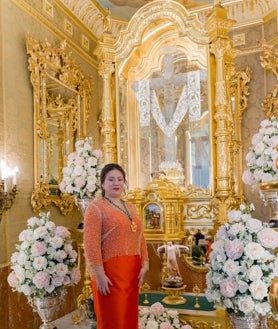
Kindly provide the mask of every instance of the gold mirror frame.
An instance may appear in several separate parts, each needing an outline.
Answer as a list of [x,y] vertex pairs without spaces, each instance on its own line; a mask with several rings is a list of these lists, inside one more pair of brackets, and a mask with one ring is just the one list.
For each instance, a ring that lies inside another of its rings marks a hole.
[[36,211],[43,207],[47,207],[53,203],[58,206],[62,214],[66,214],[73,210],[74,200],[72,196],[61,194],[59,188],[59,184],[62,178],[62,170],[66,163],[68,154],[74,151],[75,141],[86,137],[86,125],[89,115],[90,99],[90,95],[92,91],[92,81],[84,75],[67,49],[66,41],[59,42],[61,43],[52,47],[48,41],[40,42],[34,39],[28,34],[26,40],[27,54],[29,55],[28,62],[28,68],[31,73],[31,82],[33,86],[34,118],[34,165],[35,189],[32,194],[31,203],[33,210]]

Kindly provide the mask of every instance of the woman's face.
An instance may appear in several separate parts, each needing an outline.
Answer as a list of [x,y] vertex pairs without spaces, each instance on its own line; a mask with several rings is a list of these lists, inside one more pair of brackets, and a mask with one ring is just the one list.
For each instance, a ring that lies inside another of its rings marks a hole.
[[120,198],[124,189],[125,181],[123,175],[119,170],[115,169],[113,169],[107,173],[103,185],[102,183],[102,187],[105,192],[105,196],[106,196],[110,198]]

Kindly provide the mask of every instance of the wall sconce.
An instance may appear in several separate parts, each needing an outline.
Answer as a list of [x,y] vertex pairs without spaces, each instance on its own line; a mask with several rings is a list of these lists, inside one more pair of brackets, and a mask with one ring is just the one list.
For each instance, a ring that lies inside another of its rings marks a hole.
[[[1,174],[0,195],[0,222],[4,211],[6,211],[11,208],[12,205],[17,192],[16,184],[18,169],[17,165],[14,169],[11,170],[6,164],[2,159],[0,168],[1,170]],[[10,186],[11,184],[11,189],[9,192]]]

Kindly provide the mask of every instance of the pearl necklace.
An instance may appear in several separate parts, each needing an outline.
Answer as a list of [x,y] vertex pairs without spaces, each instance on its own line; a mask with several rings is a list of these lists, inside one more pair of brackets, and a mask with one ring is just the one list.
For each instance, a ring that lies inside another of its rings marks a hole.
[[127,216],[131,223],[130,226],[132,232],[136,232],[137,228],[137,224],[133,221],[132,217],[127,208],[125,202],[121,199],[120,199],[122,206],[123,204],[124,209],[119,206],[110,199],[108,197],[104,196],[104,199],[108,201],[108,202],[119,210]]

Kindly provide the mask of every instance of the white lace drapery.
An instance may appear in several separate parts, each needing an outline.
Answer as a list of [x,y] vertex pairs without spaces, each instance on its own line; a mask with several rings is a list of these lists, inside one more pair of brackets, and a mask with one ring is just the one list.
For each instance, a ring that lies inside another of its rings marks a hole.
[[157,124],[165,135],[169,137],[173,136],[187,112],[189,112],[189,121],[196,121],[200,119],[201,113],[200,88],[200,71],[192,71],[187,73],[187,83],[183,87],[174,112],[168,123],[166,122],[165,115],[162,110],[157,97],[156,91],[150,88],[150,81],[146,80],[138,81],[136,95],[138,102],[140,121],[140,127],[150,126],[151,113]]

